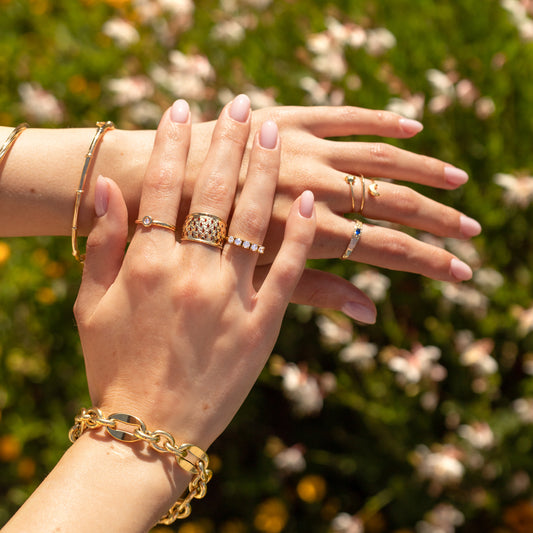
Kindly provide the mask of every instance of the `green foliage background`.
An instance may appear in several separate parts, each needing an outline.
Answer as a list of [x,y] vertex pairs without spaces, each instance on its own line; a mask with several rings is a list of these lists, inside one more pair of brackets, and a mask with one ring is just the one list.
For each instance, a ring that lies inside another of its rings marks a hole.
[[[533,213],[530,201],[521,206],[508,201],[492,177],[499,172],[527,176],[532,166],[533,44],[522,37],[503,5],[495,0],[337,0],[252,2],[197,1],[190,26],[184,24],[161,40],[161,28],[172,27],[173,17],[163,10],[154,23],[143,23],[131,1],[0,0],[0,124],[11,125],[35,119],[22,104],[18,91],[23,82],[37,83],[61,102],[62,119],[41,121],[40,126],[89,126],[97,120],[115,120],[123,129],[148,125],[134,120],[133,105],[118,105],[107,83],[111,78],[149,75],[156,64],[168,69],[170,50],[207,57],[215,73],[195,107],[198,117],[213,119],[221,105],[219,94],[228,88],[234,94],[260,89],[283,105],[310,105],[312,96],[300,84],[305,75],[318,80],[329,95],[341,90],[345,104],[382,109],[394,98],[424,95],[423,132],[412,140],[388,142],[451,162],[471,174],[470,182],[456,192],[418,189],[478,219],[485,229],[468,250],[476,265],[503,274],[502,283],[490,290],[475,280],[464,285],[488,299],[488,309],[476,312],[467,305],[450,302],[437,282],[409,274],[382,271],[392,282],[385,299],[378,303],[378,322],[372,327],[354,326],[338,313],[294,307],[288,311],[274,357],[230,428],[211,450],[217,472],[205,500],[196,502],[188,522],[160,530],[196,533],[363,531],[340,529],[335,517],[344,512],[367,532],[434,532],[438,531],[520,533],[533,531],[533,508],[529,476],[533,469],[533,423],[518,415],[514,402],[532,395],[533,327],[520,326],[524,310],[532,308]],[[67,432],[75,412],[89,402],[72,308],[81,274],[63,237],[0,240],[0,524],[4,523],[39,483],[68,446]],[[307,42],[310,35],[325,31],[328,17],[368,29],[385,27],[396,37],[396,45],[376,56],[362,48],[344,47],[348,71],[338,79],[316,71]],[[319,414],[299,416],[285,395],[277,368],[289,362],[298,364],[313,376],[335,376],[337,389],[329,393]],[[439,347],[447,378],[437,383],[427,376],[411,386],[400,383],[388,363],[395,350],[412,350],[415,344]],[[495,109],[486,116],[454,98],[442,112],[433,112],[429,104],[435,93],[426,74],[432,68],[472,81],[480,96],[492,100]],[[417,475],[417,446],[453,449],[466,469],[459,483],[437,486]],[[488,351],[498,364],[498,372],[482,375],[464,362],[457,332],[467,332],[472,342],[493,339]],[[337,354],[352,340],[375,343],[380,351],[369,370],[344,362]],[[101,31],[106,20],[119,16],[136,27],[141,38],[123,49]],[[306,469],[283,476],[272,460],[282,448],[296,445],[303,449]],[[460,435],[460,424],[487,424],[494,438],[490,447],[477,448]],[[461,511],[464,521],[438,530],[430,511],[443,502]],[[219,41],[212,28],[234,18],[247,23],[242,41]],[[327,261],[316,264],[348,278],[367,269],[365,265]],[[158,85],[148,100],[162,111],[176,96]],[[327,339],[319,324],[322,316],[351,339]],[[423,405],[428,393],[437,399],[432,408]]]

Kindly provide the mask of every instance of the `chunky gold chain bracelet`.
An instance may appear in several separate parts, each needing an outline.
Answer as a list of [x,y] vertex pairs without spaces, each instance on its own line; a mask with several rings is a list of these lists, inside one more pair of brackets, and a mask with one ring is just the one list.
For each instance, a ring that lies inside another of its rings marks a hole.
[[[206,495],[207,485],[212,476],[212,471],[207,468],[209,461],[208,455],[197,446],[190,444],[177,445],[173,436],[166,431],[158,430],[153,431],[147,430],[144,422],[137,417],[128,414],[114,413],[105,418],[100,409],[92,407],[88,409],[83,408],[75,418],[75,423],[69,432],[69,440],[74,443],[83,433],[87,429],[98,429],[103,427],[114,438],[123,442],[145,441],[152,448],[161,453],[169,453],[173,454],[179,466],[187,472],[194,474],[187,489],[182,496],[158,522],[159,524],[170,525],[177,519],[183,519],[189,516],[191,512],[191,502],[193,498],[200,499]],[[133,430],[127,430],[124,426],[133,426]]]

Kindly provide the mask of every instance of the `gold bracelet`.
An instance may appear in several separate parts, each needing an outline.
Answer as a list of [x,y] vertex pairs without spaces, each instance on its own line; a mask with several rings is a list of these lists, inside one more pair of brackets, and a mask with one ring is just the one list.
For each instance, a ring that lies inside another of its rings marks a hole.
[[72,247],[72,254],[78,262],[83,263],[85,258],[85,255],[80,254],[77,243],[78,218],[82,195],[84,191],[84,187],[90,164],[95,150],[102,139],[104,134],[109,130],[115,128],[114,122],[109,121],[105,122],[96,122],[97,130],[93,138],[88,151],[85,157],[84,165],[81,174],[79,185],[76,193],[72,223],[72,231],[71,235]]
[[25,129],[26,129],[30,126],[26,123],[21,123],[13,129],[8,137],[4,143],[0,148],[0,165],[4,159],[11,147]]
[[[98,429],[102,427],[115,439],[124,442],[145,441],[152,448],[161,453],[169,453],[173,454],[179,466],[193,476],[185,492],[159,521],[158,524],[170,525],[177,519],[183,519],[189,516],[191,512],[191,502],[193,498],[200,499],[206,495],[208,483],[212,476],[212,471],[207,468],[209,463],[208,455],[197,446],[190,444],[182,444],[177,446],[175,440],[171,434],[161,430],[149,431],[142,420],[134,416],[115,412],[106,418],[98,408],[92,407],[88,409],[83,408],[75,418],[75,423],[69,432],[69,440],[74,443],[83,433],[87,429]],[[123,427],[118,427],[117,423],[135,427],[131,432]]]

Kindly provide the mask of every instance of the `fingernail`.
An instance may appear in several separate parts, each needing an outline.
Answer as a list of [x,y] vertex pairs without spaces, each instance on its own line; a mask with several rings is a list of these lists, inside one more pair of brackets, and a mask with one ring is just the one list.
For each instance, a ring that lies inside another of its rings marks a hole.
[[465,281],[471,279],[473,274],[471,268],[465,263],[456,258],[452,258],[450,265],[450,273],[456,280],[461,281]]
[[399,119],[399,123],[404,132],[410,135],[414,135],[419,132],[424,128],[423,124],[416,120],[404,118]]
[[250,109],[250,100],[248,96],[241,94],[234,99],[230,107],[229,114],[231,118],[240,122],[246,122],[249,115]]
[[308,190],[305,190],[300,197],[299,213],[302,217],[307,218],[311,218],[313,213],[314,205],[314,196],[312,192]]
[[269,149],[273,149],[277,146],[278,132],[278,128],[276,123],[270,120],[268,120],[262,124],[260,132],[260,136],[259,140],[260,144],[263,148]]
[[107,179],[100,175],[99,175],[96,182],[95,187],[95,201],[94,206],[97,217],[102,217],[107,213],[109,202],[109,185]]
[[451,166],[446,166],[444,170],[444,175],[447,182],[453,186],[457,186],[462,185],[467,182],[469,178],[468,174],[464,171],[455,167]]
[[355,302],[346,302],[341,309],[342,312],[351,318],[359,322],[370,324],[374,324],[376,320],[376,311],[363,305],[359,304]]
[[476,236],[480,234],[482,230],[480,223],[474,219],[469,217],[465,215],[460,215],[460,229],[465,237],[472,237]]
[[186,123],[189,117],[190,111],[188,103],[184,99],[180,99],[175,101],[171,108],[170,113],[170,117],[173,122],[182,123]]

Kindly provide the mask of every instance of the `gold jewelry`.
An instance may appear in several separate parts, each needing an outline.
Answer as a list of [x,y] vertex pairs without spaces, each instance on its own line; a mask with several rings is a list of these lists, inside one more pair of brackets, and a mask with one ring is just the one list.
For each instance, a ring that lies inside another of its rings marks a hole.
[[371,179],[371,185],[368,187],[370,195],[374,197],[378,197],[381,195],[379,191],[378,190],[378,183],[375,182],[375,180]]
[[227,242],[232,245],[246,249],[259,254],[263,254],[265,251],[265,247],[261,245],[253,243],[249,241],[243,240],[240,238],[232,236],[227,236]]
[[199,242],[222,249],[227,236],[227,227],[226,223],[216,216],[204,213],[191,213],[186,218],[182,230],[182,241],[190,241]]
[[77,237],[79,210],[80,208],[82,195],[84,191],[85,182],[90,164],[95,150],[107,131],[115,128],[114,122],[108,121],[106,122],[96,122],[97,130],[93,138],[88,151],[85,157],[84,165],[81,174],[79,185],[76,193],[73,216],[72,223],[71,241],[72,247],[72,254],[78,262],[83,263],[86,255],[80,253],[77,244]]
[[[193,476],[185,492],[182,496],[159,521],[158,524],[170,525],[177,519],[183,519],[190,515],[191,509],[190,503],[193,498],[200,499],[206,495],[208,483],[212,476],[212,471],[207,468],[209,463],[208,455],[197,446],[190,444],[177,445],[172,435],[165,431],[159,430],[151,431],[147,429],[144,422],[136,416],[120,413],[114,413],[105,418],[99,408],[92,407],[88,409],[82,408],[80,412],[75,418],[75,422],[69,433],[69,439],[73,443],[83,434],[86,429],[98,429],[104,427],[108,434],[117,440],[124,442],[144,441],[152,448],[161,453],[171,453],[180,467]],[[130,427],[124,429],[124,425]],[[120,428],[117,423],[121,424]]]
[[[365,178],[361,175],[356,176],[352,175],[346,175],[344,179],[347,184],[348,184],[350,188],[351,200],[351,212],[356,213],[362,214],[365,202]],[[359,179],[361,184],[361,200],[359,210],[355,212],[355,196],[353,186],[356,179]]]
[[2,163],[4,159],[11,147],[22,133],[26,129],[30,126],[26,123],[21,123],[13,129],[9,135],[6,140],[0,148],[0,163]]
[[153,226],[171,230],[173,233],[177,229],[175,225],[165,223],[154,219],[150,216],[144,216],[143,218],[135,220],[135,224],[143,225],[145,228],[149,228]]
[[351,255],[358,243],[360,238],[363,226],[362,222],[357,219],[354,223],[354,228],[348,245],[345,251],[341,257],[343,260],[347,259]]

